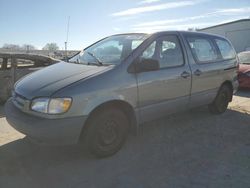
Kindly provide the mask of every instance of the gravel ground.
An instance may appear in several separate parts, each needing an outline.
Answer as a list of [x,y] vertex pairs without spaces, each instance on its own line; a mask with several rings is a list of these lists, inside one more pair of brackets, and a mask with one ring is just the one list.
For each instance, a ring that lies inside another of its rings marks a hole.
[[44,187],[48,188],[52,187],[69,188],[85,187],[92,188],[98,187],[111,188],[150,188],[148,187],[159,188],[173,187],[182,188],[227,188],[225,187],[250,188],[250,92],[241,92],[236,95],[227,112],[222,115],[217,116],[209,114],[206,107],[195,109],[191,111],[177,114],[145,124],[141,127],[139,136],[130,136],[126,144],[120,152],[113,156],[105,159],[95,159],[79,146],[69,147],[39,147],[30,143],[23,135],[10,128],[5,120],[2,108],[0,106],[0,187],[7,188],[23,187],[28,188]]

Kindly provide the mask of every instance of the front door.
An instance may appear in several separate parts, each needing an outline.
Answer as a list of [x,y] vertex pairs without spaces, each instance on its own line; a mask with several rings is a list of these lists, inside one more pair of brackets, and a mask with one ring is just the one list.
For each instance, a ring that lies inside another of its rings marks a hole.
[[156,39],[146,48],[138,59],[153,59],[158,60],[160,66],[159,70],[152,71],[146,72],[141,72],[137,74],[138,90],[138,98],[141,118],[141,122],[145,122],[171,113],[185,109],[187,105],[190,96],[191,80],[191,73],[187,62],[185,62],[182,48],[178,38],[176,35],[166,35]]

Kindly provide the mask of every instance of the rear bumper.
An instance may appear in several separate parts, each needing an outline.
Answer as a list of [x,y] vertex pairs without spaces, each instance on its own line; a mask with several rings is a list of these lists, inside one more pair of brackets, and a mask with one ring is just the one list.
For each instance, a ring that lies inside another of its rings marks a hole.
[[43,118],[37,117],[24,113],[14,106],[11,99],[6,102],[5,106],[6,118],[9,124],[14,128],[20,132],[30,137],[38,143],[44,144],[55,145],[62,145],[75,144],[78,142],[82,129],[87,118],[87,116],[75,117],[70,118],[50,119]]

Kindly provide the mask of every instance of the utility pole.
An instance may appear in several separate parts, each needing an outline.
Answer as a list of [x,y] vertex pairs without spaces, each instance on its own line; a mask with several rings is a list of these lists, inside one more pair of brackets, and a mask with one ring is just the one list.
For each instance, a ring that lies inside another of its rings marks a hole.
[[65,43],[65,54],[67,57],[67,40]]
[[29,51],[28,46],[29,45],[26,45],[25,48],[26,53],[28,53],[28,49]]
[[70,16],[68,16],[67,29],[66,39],[65,44],[65,56],[68,61],[68,54],[67,50],[68,40],[69,30]]

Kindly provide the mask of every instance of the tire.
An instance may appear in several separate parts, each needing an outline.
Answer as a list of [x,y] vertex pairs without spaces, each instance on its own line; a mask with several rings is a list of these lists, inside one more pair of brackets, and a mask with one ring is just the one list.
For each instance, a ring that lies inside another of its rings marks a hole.
[[222,85],[222,86],[219,91],[214,101],[207,107],[209,107],[209,111],[213,114],[220,114],[224,113],[227,109],[228,105],[231,100],[232,96],[232,92],[230,88],[226,85]]
[[85,139],[87,147],[90,152],[91,153],[97,157],[107,157],[112,155],[119,151],[124,144],[128,136],[129,124],[128,120],[125,114],[119,110],[113,109],[103,109],[94,114],[90,118],[90,119],[87,124],[87,127],[85,135]]

